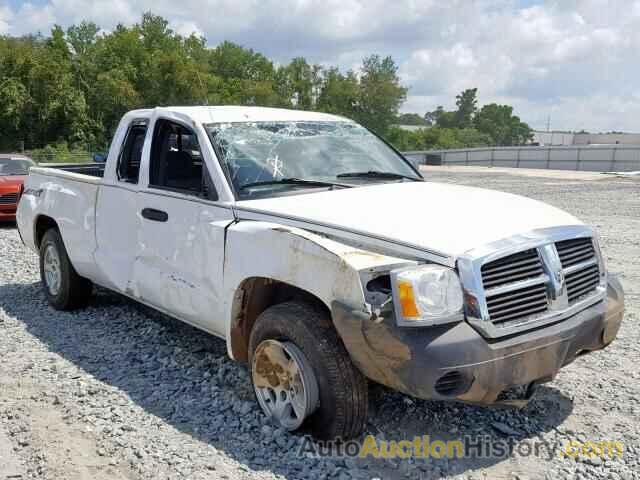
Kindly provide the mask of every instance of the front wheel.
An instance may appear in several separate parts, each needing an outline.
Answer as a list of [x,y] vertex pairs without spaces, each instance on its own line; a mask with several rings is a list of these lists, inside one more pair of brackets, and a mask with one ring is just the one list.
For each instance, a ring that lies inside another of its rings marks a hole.
[[57,229],[52,228],[45,233],[40,246],[40,269],[42,284],[48,301],[56,310],[71,310],[85,306],[89,301],[92,291],[92,283],[78,274],[69,260],[61,235]]
[[327,313],[318,307],[304,302],[292,301],[270,307],[259,316],[251,333],[249,349],[251,376],[257,400],[264,412],[286,430],[308,429],[316,438],[327,439],[341,438],[346,440],[362,433],[366,423],[368,402],[367,381],[354,366]]

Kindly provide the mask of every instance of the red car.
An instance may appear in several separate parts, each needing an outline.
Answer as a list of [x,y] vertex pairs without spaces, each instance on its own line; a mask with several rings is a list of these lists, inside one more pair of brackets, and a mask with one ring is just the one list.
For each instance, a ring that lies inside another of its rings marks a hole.
[[15,221],[15,215],[24,180],[31,166],[35,166],[35,163],[27,157],[20,155],[4,154],[0,154],[0,222],[5,221]]

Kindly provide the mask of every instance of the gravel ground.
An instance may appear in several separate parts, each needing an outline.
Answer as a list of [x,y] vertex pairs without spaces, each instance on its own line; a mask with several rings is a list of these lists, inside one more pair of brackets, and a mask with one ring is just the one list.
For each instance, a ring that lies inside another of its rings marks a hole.
[[[606,350],[579,358],[560,373],[555,381],[540,388],[532,402],[522,410],[481,408],[459,404],[421,401],[379,388],[373,388],[368,432],[380,439],[398,440],[429,434],[432,440],[474,435],[512,442],[513,451],[503,458],[360,460],[296,455],[299,447],[306,439],[272,427],[265,419],[254,402],[245,367],[227,359],[224,342],[113,294],[101,290],[89,308],[75,313],[58,313],[47,306],[38,284],[37,257],[22,245],[14,225],[0,227],[0,478],[90,479],[319,478],[514,478],[579,478],[638,479],[640,444],[640,338],[638,301],[640,296],[640,182],[609,177],[598,178],[525,176],[480,169],[456,170],[431,168],[426,175],[438,181],[486,187],[522,194],[558,206],[599,227],[610,271],[619,272],[627,293],[627,314],[617,341]],[[568,441],[623,441],[625,454],[620,458],[563,458],[541,446],[538,457],[526,454],[533,441],[555,447]]]

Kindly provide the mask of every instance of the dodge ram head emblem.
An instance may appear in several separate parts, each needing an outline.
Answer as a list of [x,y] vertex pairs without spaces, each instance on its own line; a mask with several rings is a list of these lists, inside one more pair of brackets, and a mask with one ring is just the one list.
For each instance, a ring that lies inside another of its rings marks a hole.
[[564,285],[565,281],[564,273],[563,272],[561,268],[559,271],[558,269],[555,273],[556,282],[561,285]]
[[543,264],[543,268],[549,279],[547,286],[547,290],[549,295],[549,308],[552,310],[559,310],[568,308],[568,299],[565,278],[561,262],[554,244],[547,244],[538,249]]

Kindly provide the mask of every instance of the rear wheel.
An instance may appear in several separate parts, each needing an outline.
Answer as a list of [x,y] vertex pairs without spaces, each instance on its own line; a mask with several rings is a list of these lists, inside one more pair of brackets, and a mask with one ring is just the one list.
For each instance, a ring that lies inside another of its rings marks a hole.
[[56,310],[70,310],[86,306],[91,296],[93,286],[89,280],[78,275],[69,259],[58,229],[52,228],[45,233],[40,246],[40,269],[42,284],[48,301]]
[[367,383],[365,378],[354,366],[327,313],[318,307],[304,302],[292,301],[270,307],[259,316],[252,331],[249,344],[251,376],[257,400],[264,412],[286,430],[308,429],[315,437],[325,439],[341,438],[346,439],[359,435],[365,427],[367,414]]

